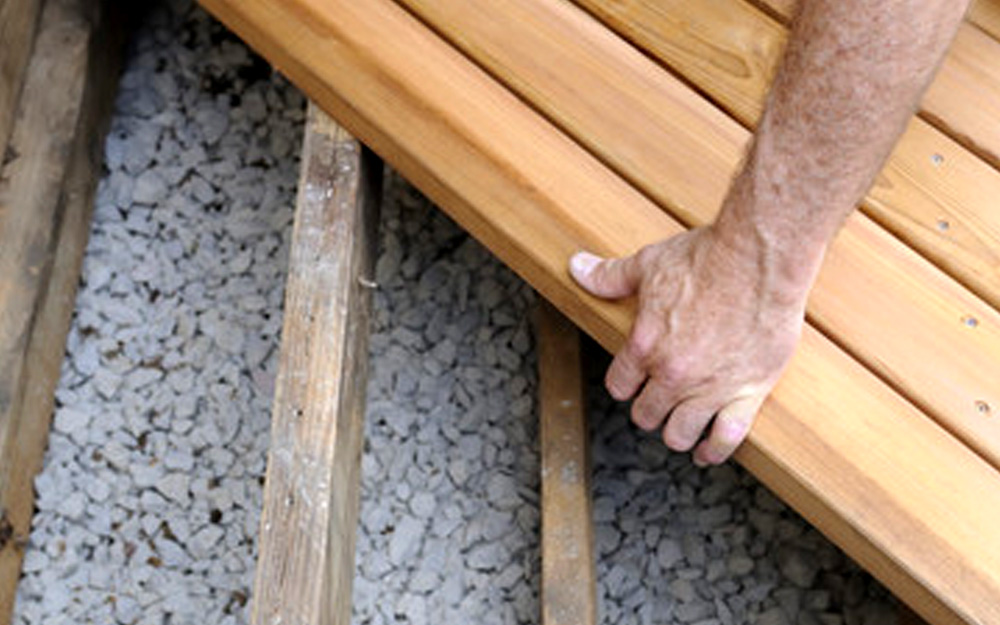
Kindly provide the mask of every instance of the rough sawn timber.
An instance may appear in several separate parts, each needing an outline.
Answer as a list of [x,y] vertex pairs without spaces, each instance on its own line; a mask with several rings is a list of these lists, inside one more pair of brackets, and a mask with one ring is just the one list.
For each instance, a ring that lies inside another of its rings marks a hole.
[[537,311],[536,333],[539,357],[539,399],[541,462],[541,599],[542,625],[596,625],[598,619],[589,455],[589,434],[584,406],[584,394],[579,332],[572,322],[544,300]]
[[[678,223],[396,4],[388,1],[310,0],[262,1],[204,0],[205,5],[272,62],[351,131],[377,151],[608,349],[619,348],[630,325],[633,311],[631,303],[612,304],[589,298],[571,283],[566,271],[567,258],[580,247],[617,256],[682,230]],[[992,529],[1000,509],[1000,475],[988,464],[818,332],[808,327],[793,363],[771,397],[738,459],[801,513],[930,620],[937,623],[1000,623],[1000,536]],[[679,125],[700,113],[676,107]],[[680,165],[699,177],[696,158]]]
[[11,142],[12,156],[0,173],[0,512],[0,625],[10,621],[34,504],[33,479],[41,467],[83,258],[103,152],[102,147],[117,84],[126,19],[122,10],[100,0],[47,0],[33,55],[29,64]]
[[6,150],[26,69],[34,41],[41,0],[0,0],[0,69],[0,163],[5,159]]
[[368,333],[371,305],[370,279],[374,262],[381,166],[355,139],[310,103],[305,134],[286,295],[280,357],[273,414],[251,622],[260,625],[291,623],[298,625],[349,625],[350,621],[368,359]]

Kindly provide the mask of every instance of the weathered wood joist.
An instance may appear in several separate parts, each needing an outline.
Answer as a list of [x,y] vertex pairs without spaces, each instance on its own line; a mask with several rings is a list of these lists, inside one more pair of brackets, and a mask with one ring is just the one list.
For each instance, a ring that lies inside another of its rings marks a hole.
[[[280,2],[205,0],[204,4],[269,59],[351,131],[370,145],[608,349],[619,348],[631,322],[632,306],[590,299],[572,284],[565,269],[568,257],[580,247],[610,255],[628,254],[644,244],[681,231],[682,226],[623,178],[499,82],[393,1],[285,0]],[[787,374],[766,405],[738,459],[930,621],[937,623],[1000,623],[1000,536],[991,528],[1000,509],[1000,476],[992,466],[811,325]],[[690,180],[674,201],[689,204],[718,173],[719,154],[737,159],[741,142],[729,134],[738,126],[716,109],[688,105],[690,90],[676,81],[647,97],[643,110],[618,109],[621,120],[653,109],[666,111],[671,136],[712,147],[663,161],[660,168]],[[576,96],[588,102],[621,101],[620,74],[594,92],[581,85]],[[574,31],[584,44],[603,40],[597,28]],[[889,254],[888,266],[896,266],[900,255]],[[572,69],[587,69],[589,57]],[[863,263],[885,260],[879,253]]]
[[2,45],[0,52],[0,158],[5,153],[30,54],[33,46],[41,0],[0,0],[0,41]]
[[598,618],[589,455],[589,434],[584,405],[584,392],[579,333],[576,327],[549,303],[542,302],[537,312],[536,333],[539,356],[539,407],[541,462],[541,549],[542,571],[541,587],[542,625],[596,625]]
[[0,624],[9,622],[33,510],[33,479],[41,466],[82,263],[102,156],[102,144],[116,88],[124,36],[123,15],[99,0],[47,0],[43,11],[33,55],[27,68],[14,128],[0,177]]
[[306,127],[286,294],[280,360],[274,407],[251,621],[260,625],[279,623],[348,625],[350,621],[367,373],[371,292],[367,285],[373,272],[382,165],[353,138],[311,103]]

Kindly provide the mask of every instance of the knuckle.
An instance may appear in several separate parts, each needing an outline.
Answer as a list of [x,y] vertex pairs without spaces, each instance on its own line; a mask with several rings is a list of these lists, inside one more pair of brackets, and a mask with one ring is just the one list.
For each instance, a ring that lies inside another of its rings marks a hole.
[[636,252],[633,257],[639,265],[644,267],[656,262],[655,261],[658,254],[658,248],[656,244],[651,244],[645,246]]
[[689,371],[688,363],[683,359],[675,357],[666,357],[660,359],[655,366],[653,375],[658,379],[676,384],[686,379]]
[[637,328],[629,337],[626,348],[628,353],[635,359],[641,362],[645,362],[651,360],[655,356],[658,336],[658,333],[648,328]]
[[693,448],[697,437],[693,436],[686,432],[684,427],[675,423],[669,422],[663,431],[663,443],[670,449],[677,452],[688,452]]
[[646,425],[647,421],[647,417],[640,409],[633,405],[630,415],[630,419],[634,425],[644,430],[648,429]]
[[608,392],[615,400],[620,401],[628,400],[631,395],[622,382],[615,378],[609,375],[605,381],[605,385]]
[[634,424],[644,430],[649,431],[657,429],[667,417],[673,404],[670,393],[670,389],[665,388],[652,381],[648,381],[639,396],[633,403],[630,416]]
[[715,448],[726,455],[729,455],[746,438],[747,430],[739,424],[727,424],[720,428],[718,432],[715,436]]

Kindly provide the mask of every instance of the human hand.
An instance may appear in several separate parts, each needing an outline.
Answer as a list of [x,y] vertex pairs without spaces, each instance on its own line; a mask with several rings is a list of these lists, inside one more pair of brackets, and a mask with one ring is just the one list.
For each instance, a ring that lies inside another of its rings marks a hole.
[[695,229],[646,247],[628,258],[605,260],[583,251],[570,259],[570,273],[582,287],[597,297],[616,299],[638,294],[637,314],[628,340],[614,359],[606,375],[606,387],[615,400],[624,401],[639,393],[632,406],[632,420],[640,427],[649,431],[662,427],[663,442],[676,452],[694,449],[693,460],[700,466],[725,462],[747,435],[761,405],[773,388],[792,355],[800,337],[808,286],[785,282],[766,252],[747,246],[726,245],[711,227]]

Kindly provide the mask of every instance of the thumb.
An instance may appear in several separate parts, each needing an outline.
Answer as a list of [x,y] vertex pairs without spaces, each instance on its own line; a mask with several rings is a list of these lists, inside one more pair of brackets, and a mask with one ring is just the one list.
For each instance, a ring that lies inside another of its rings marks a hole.
[[570,273],[577,283],[586,290],[595,296],[614,299],[626,297],[633,294],[637,290],[639,283],[639,273],[636,260],[634,256],[617,259],[604,259],[588,252],[581,251],[573,255],[569,262]]

